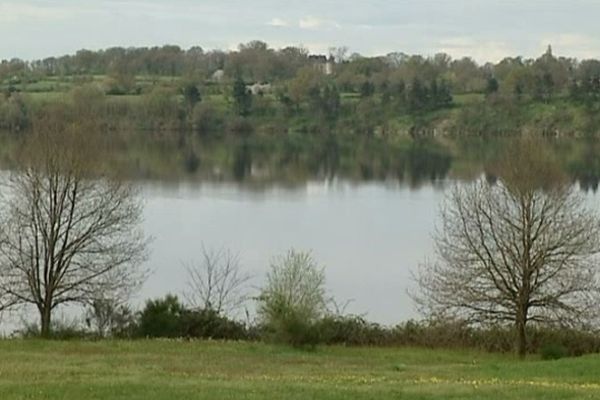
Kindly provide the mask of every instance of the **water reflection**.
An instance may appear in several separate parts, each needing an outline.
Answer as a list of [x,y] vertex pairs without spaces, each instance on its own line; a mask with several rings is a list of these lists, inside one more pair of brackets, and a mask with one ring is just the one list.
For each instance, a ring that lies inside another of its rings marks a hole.
[[[240,253],[245,269],[256,276],[254,284],[259,286],[272,256],[292,247],[313,250],[315,256],[326,268],[329,290],[341,302],[352,300],[348,312],[367,313],[370,319],[391,324],[417,315],[405,291],[411,286],[410,271],[432,254],[431,234],[446,183],[480,177],[498,154],[513,143],[508,139],[428,140],[388,142],[375,138],[365,139],[342,136],[308,137],[292,134],[282,138],[260,137],[204,140],[191,136],[176,140],[143,138],[114,141],[113,164],[129,176],[138,180],[145,198],[145,231],[155,238],[148,266],[154,273],[144,287],[138,301],[170,292],[181,293],[186,287],[186,275],[181,263],[199,257],[197,250],[202,242],[211,247],[225,246]],[[600,143],[588,140],[549,141],[559,161],[585,191],[597,192],[600,180]],[[10,166],[12,150],[2,142],[0,160],[4,167]],[[589,199],[597,204],[596,197],[590,194]]]
[[573,158],[568,161],[567,168],[568,172],[573,176],[574,180],[578,182],[581,188],[586,191],[591,191],[596,193],[598,189],[600,180],[600,142],[593,140],[587,140],[582,143],[579,153],[579,156]]
[[[201,141],[196,138],[189,138],[183,146],[170,146],[168,142],[147,142],[142,152],[131,145],[123,147],[121,159],[121,167],[136,178],[148,178],[161,181],[181,180],[191,182],[234,182],[257,187],[305,185],[309,181],[331,181],[335,179],[362,182],[397,182],[415,189],[448,179],[471,180],[481,176],[502,152],[514,145],[514,140],[503,138],[493,140],[480,138],[402,141],[395,143],[374,138],[361,138],[331,135],[320,137],[291,134],[282,138],[260,137]],[[548,145],[567,173],[585,190],[597,191],[600,183],[600,141],[570,139],[561,141],[549,141]]]
[[[211,150],[213,154],[224,154],[223,158],[206,157],[210,162],[202,163],[199,171],[195,173],[188,173],[188,178],[199,175],[209,179],[231,180],[238,182],[304,183],[315,179],[329,181],[336,178],[360,181],[392,181],[406,182],[412,187],[417,187],[446,178],[451,168],[452,156],[449,150],[433,142],[414,142],[407,146],[397,146],[386,144],[376,140],[346,140],[333,136],[308,141],[292,136],[278,141],[247,139]],[[211,146],[206,146],[204,151],[208,152]]]
[[[105,134],[112,148],[110,164],[132,179],[167,183],[180,181],[187,182],[233,182],[257,188],[267,188],[271,186],[302,186],[311,181],[332,181],[336,179],[360,182],[396,182],[415,189],[448,179],[472,180],[484,173],[499,154],[515,145],[515,140],[510,138],[424,138],[416,140],[404,138],[394,139],[373,137],[364,138],[341,134],[313,135],[294,133],[282,136],[223,137],[201,138],[191,133],[156,136],[145,134],[123,134],[114,132]],[[591,139],[548,140],[548,145],[564,169],[583,190],[596,192],[600,184],[600,141]],[[0,166],[6,169],[15,166],[14,154],[18,138],[0,133]]]

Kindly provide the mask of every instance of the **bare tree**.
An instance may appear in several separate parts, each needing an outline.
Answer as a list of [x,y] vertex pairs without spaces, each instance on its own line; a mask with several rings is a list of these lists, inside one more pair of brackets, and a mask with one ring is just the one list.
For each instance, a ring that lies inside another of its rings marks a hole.
[[85,322],[88,328],[92,329],[98,337],[102,338],[109,337],[131,337],[132,329],[135,325],[136,321],[135,313],[127,304],[116,298],[108,297],[105,298],[99,297],[90,304],[85,315]]
[[7,309],[22,305],[34,305],[39,313],[42,336],[47,336],[50,332],[52,313],[58,306],[69,303],[92,304],[99,296],[123,298],[140,285],[145,273],[139,268],[146,255],[147,242],[140,228],[142,209],[135,190],[130,184],[112,177],[106,172],[100,152],[101,147],[91,132],[58,124],[49,123],[31,135],[24,146],[20,169],[12,171],[6,179],[1,211],[0,238],[0,309]]
[[435,235],[437,261],[423,265],[416,277],[420,290],[414,297],[424,312],[444,316],[450,315],[478,323],[492,322],[496,323],[509,322],[515,324],[518,354],[524,356],[527,349],[527,326],[528,322],[583,326],[597,317],[600,298],[597,257],[600,250],[600,221],[595,213],[586,208],[582,194],[562,176],[551,156],[542,150],[539,143],[524,141],[513,147],[512,154],[501,161],[496,169],[500,179],[493,185],[481,180],[474,183],[456,187],[449,193],[441,213],[441,225]]
[[223,248],[217,250],[209,249],[202,245],[201,261],[191,262],[185,265],[188,275],[188,283],[189,289],[185,296],[188,302],[194,307],[202,309],[207,309],[226,314],[237,311],[248,298],[247,285],[252,276],[243,272],[238,255],[230,250]]
[[111,333],[117,314],[119,306],[118,302],[111,298],[102,298],[100,297],[92,301],[92,302],[89,306],[85,316],[85,322],[88,328],[92,328],[99,337],[102,338],[106,337]]

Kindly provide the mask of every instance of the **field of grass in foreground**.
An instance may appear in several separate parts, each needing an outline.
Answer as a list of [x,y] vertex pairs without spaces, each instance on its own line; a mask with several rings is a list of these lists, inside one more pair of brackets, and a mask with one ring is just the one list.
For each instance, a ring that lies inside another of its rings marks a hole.
[[395,399],[600,399],[600,359],[598,355],[552,361],[541,361],[533,358],[521,362],[511,355],[488,354],[466,351],[448,351],[404,348],[396,349],[327,347],[310,352],[275,346],[247,343],[156,341],[53,342],[0,340],[0,399],[57,399],[68,400],[105,399],[144,399]]

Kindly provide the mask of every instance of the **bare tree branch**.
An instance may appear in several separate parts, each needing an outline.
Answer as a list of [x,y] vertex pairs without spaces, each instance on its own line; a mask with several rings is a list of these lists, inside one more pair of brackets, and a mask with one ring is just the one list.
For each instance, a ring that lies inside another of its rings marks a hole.
[[91,133],[73,129],[54,131],[50,129],[36,132],[27,142],[23,155],[22,168],[11,173],[4,182],[6,194],[3,199],[0,232],[0,308],[9,308],[24,304],[34,304],[40,313],[42,333],[48,335],[52,310],[65,303],[91,304],[99,298],[123,298],[140,286],[145,274],[139,267],[146,256],[147,241],[140,228],[142,209],[135,189],[128,183],[115,179],[104,171],[101,159],[97,154],[99,147],[91,145]]
[[412,296],[425,314],[458,317],[477,323],[513,321],[519,334],[518,347],[520,355],[526,351],[526,326],[528,322],[586,326],[598,321],[600,298],[600,284],[598,280],[598,255],[600,251],[600,218],[587,208],[582,194],[557,171],[551,157],[542,150],[539,143],[522,142],[519,148],[501,162],[498,168],[500,180],[492,186],[483,180],[455,187],[448,195],[441,211],[441,222],[434,236],[437,260],[422,266],[416,278],[420,291]]
[[201,309],[210,309],[220,313],[229,314],[238,311],[248,299],[247,285],[252,277],[242,271],[238,255],[225,248],[217,249],[209,249],[202,245],[201,252],[201,259],[184,264],[188,275],[188,290],[185,295],[186,299],[193,307]]

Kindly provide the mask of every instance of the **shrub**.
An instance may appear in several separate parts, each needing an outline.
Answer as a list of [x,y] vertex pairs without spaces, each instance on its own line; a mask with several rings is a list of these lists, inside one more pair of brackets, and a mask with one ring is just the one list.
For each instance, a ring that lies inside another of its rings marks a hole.
[[[492,352],[514,352],[514,333],[511,326],[472,327],[466,321],[454,320],[408,321],[392,327],[387,327],[369,322],[358,316],[328,316],[319,321],[319,338],[323,343],[365,346],[412,346],[432,348],[469,348]],[[529,354],[540,354],[544,357],[567,356],[576,356],[592,353],[600,353],[600,337],[592,332],[564,328],[533,326],[528,328],[529,339],[527,350]]]
[[554,360],[566,357],[568,353],[568,351],[566,347],[560,344],[554,343],[548,343],[550,344],[543,345],[540,349],[540,355],[543,360]]
[[272,261],[266,284],[259,297],[259,315],[264,323],[270,339],[296,346],[314,346],[319,340],[318,323],[326,311],[325,286],[325,277],[323,269],[318,266],[310,253],[289,250],[286,254],[278,257]]
[[307,320],[302,315],[297,313],[292,310],[288,310],[273,318],[266,327],[266,339],[300,348],[313,348],[317,345],[322,342],[319,326],[318,322]]
[[360,316],[327,316],[319,322],[320,339],[327,344],[338,344],[359,346],[374,345],[386,345],[390,343],[390,338],[393,331],[374,323],[370,323]]
[[139,122],[142,129],[163,131],[176,130],[180,127],[180,122],[182,110],[179,106],[177,95],[167,88],[156,87],[150,92],[142,95],[138,105],[140,113],[140,118]]
[[[63,340],[61,341],[89,338],[91,335],[75,320],[70,321],[64,320],[53,320],[51,324],[49,339],[54,340]],[[16,331],[15,335],[26,339],[35,338],[41,338],[41,331],[37,323],[25,323],[23,329]]]
[[222,111],[217,108],[213,105],[205,102],[202,102],[195,105],[192,111],[191,120],[192,127],[199,135],[207,135],[211,133],[218,132],[223,129],[224,120],[223,120]]
[[578,356],[591,353],[600,353],[600,336],[596,333],[588,331],[565,328],[552,328],[532,327],[530,334],[529,352],[533,353],[540,352],[543,347],[550,345],[556,345],[564,347],[568,356]]
[[149,300],[144,309],[140,314],[137,334],[142,337],[187,338],[206,338],[228,340],[242,340],[250,338],[244,324],[232,320],[211,309],[190,310],[183,306],[177,297],[172,295],[167,295],[164,299]]
[[11,131],[20,131],[28,127],[30,123],[30,110],[28,109],[28,105],[23,97],[17,94],[14,94],[3,100],[3,97],[0,93],[0,128],[7,129]]
[[181,320],[185,310],[184,306],[180,302],[177,296],[167,295],[163,299],[147,300],[145,307],[140,314],[139,323],[139,329],[138,334],[143,337],[166,337],[173,338],[182,336],[182,328]]
[[195,105],[201,101],[201,96],[200,92],[198,88],[194,83],[188,82],[182,86],[181,91],[185,102],[189,109],[193,109]]
[[181,317],[182,336],[192,338],[204,338],[234,340],[242,340],[248,337],[245,326],[238,322],[229,319],[221,315],[217,312],[209,309],[194,311],[186,311]]

